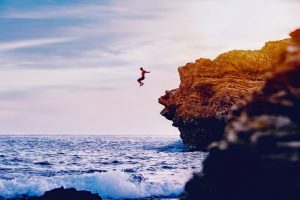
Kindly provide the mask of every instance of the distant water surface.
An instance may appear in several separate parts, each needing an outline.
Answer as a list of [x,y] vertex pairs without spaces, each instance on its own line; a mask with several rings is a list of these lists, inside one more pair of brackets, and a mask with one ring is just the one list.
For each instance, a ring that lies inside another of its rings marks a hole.
[[35,196],[41,195],[46,191],[63,186],[67,188],[73,187],[79,190],[87,190],[97,194],[106,199],[135,199],[156,198],[160,199],[169,198],[177,198],[183,190],[185,182],[191,177],[192,173],[201,169],[202,162],[206,155],[205,153],[192,151],[179,140],[177,136],[105,136],[0,136],[0,196],[7,198],[23,195]]

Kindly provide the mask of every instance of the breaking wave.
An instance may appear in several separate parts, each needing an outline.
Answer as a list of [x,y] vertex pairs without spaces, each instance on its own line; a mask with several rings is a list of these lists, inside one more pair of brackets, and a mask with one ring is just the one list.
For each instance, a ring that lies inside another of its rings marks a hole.
[[151,197],[177,197],[183,190],[183,183],[173,182],[148,182],[140,176],[133,176],[123,172],[107,172],[103,173],[98,173],[75,175],[69,175],[50,177],[17,178],[10,180],[0,180],[0,196],[7,198],[17,197],[21,195],[36,196],[40,196],[45,192],[59,187],[72,188],[79,190],[84,190],[99,194],[102,198],[115,199],[137,199]]

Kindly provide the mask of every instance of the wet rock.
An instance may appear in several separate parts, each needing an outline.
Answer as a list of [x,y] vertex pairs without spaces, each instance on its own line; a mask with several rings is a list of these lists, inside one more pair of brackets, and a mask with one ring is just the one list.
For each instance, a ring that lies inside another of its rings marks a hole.
[[296,200],[300,199],[300,88],[300,30],[291,33],[292,38],[292,42],[287,48],[285,52],[280,58],[279,63],[275,65],[272,71],[272,76],[268,78],[261,90],[255,93],[248,99],[236,105],[233,110],[228,121],[225,138],[221,142],[216,142],[210,145],[210,153],[204,163],[204,167],[202,171],[194,176],[186,185],[185,191],[181,199],[226,200],[264,200],[268,199],[277,200]]
[[85,191],[78,191],[73,188],[69,189],[59,188],[60,189],[55,189],[47,192],[42,196],[36,199],[37,200],[55,200],[59,199],[64,200],[70,199],[75,200],[101,200],[101,198],[96,194],[92,194],[91,192]]
[[[64,189],[63,187],[55,189],[45,192],[44,196],[36,197],[21,196],[16,198],[10,199],[8,200],[101,200],[101,198],[100,196],[96,194],[92,194],[91,192],[85,191],[78,191],[73,188],[68,189]],[[4,197],[3,200],[6,200]]]
[[223,138],[224,128],[229,117],[228,114],[230,107],[242,98],[249,96],[255,91],[258,91],[263,85],[268,73],[274,64],[279,60],[280,56],[289,44],[290,39],[272,42],[267,42],[261,50],[253,51],[240,51],[236,50],[225,53],[219,56],[214,60],[204,59],[200,59],[193,63],[189,63],[178,69],[181,82],[178,89],[167,91],[165,95],[159,98],[159,103],[165,106],[161,113],[164,116],[169,120],[173,121],[173,126],[178,127],[183,142],[194,145],[201,150],[206,150],[208,145],[212,142]]

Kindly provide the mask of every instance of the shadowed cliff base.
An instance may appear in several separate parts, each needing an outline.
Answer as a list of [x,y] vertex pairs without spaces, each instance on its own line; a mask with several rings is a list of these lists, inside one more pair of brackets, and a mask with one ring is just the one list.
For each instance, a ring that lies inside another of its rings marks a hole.
[[186,185],[182,200],[194,200],[198,199],[209,200],[264,200],[268,199],[277,200],[300,200],[300,117],[299,119],[300,107],[300,30],[291,33],[292,41],[280,59],[279,63],[273,68],[271,77],[267,79],[261,90],[255,93],[246,100],[237,104],[233,109],[226,127],[226,132],[225,137],[222,141],[216,142],[210,145],[210,153],[205,161],[202,172],[196,174]]
[[241,99],[250,96],[254,91],[258,91],[263,85],[265,80],[275,63],[279,61],[281,55],[290,43],[290,38],[284,40],[267,42],[264,47],[260,50],[251,51],[235,50],[223,54],[212,60],[202,58],[193,63],[189,63],[178,69],[181,82],[179,88],[170,91],[166,91],[165,95],[159,98],[159,103],[165,106],[161,113],[164,116],[169,120],[173,121],[173,126],[178,127],[183,142],[195,146],[201,150],[206,151],[208,146],[211,142],[219,140],[223,138],[224,128],[229,116],[228,112],[232,105]]

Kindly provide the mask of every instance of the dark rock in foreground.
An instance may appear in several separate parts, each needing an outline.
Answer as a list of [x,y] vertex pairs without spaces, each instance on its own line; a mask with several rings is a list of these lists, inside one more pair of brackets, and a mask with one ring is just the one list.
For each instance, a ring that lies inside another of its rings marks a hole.
[[43,196],[34,198],[29,198],[29,200],[59,200],[57,199],[66,200],[101,200],[101,198],[96,194],[92,194],[91,192],[85,191],[78,191],[73,188],[69,189],[59,188],[58,189],[54,189],[50,191],[45,192],[45,193]]
[[[101,200],[101,198],[100,196],[96,194],[92,194],[91,192],[85,191],[78,191],[73,188],[68,189],[64,189],[63,187],[55,189],[54,189],[50,191],[44,192],[46,193],[42,196],[38,197],[34,197],[22,196],[17,198],[9,199],[10,200]],[[1,199],[5,200],[5,198],[0,198]]]
[[300,200],[300,82],[300,30],[291,33],[293,41],[281,58],[279,64],[275,66],[272,77],[269,78],[261,91],[254,94],[252,98],[236,106],[232,113],[232,116],[226,129],[227,134],[224,140],[212,144],[210,150],[210,154],[204,163],[204,167],[202,172],[197,174],[187,183],[184,194],[181,199],[210,200]]
[[278,62],[280,56],[284,51],[290,42],[290,39],[272,42],[267,42],[265,46],[260,50],[254,51],[240,51],[236,50],[225,53],[219,56],[214,60],[204,59],[200,59],[193,63],[189,63],[178,69],[181,82],[178,89],[167,91],[165,95],[159,98],[159,103],[165,106],[161,114],[169,120],[173,121],[173,126],[178,127],[183,142],[197,147],[201,150],[207,150],[207,146],[212,142],[222,139],[224,135],[224,130],[228,117],[228,112],[232,105],[242,98],[250,96],[254,91],[258,91],[262,87],[267,76],[273,65]]

